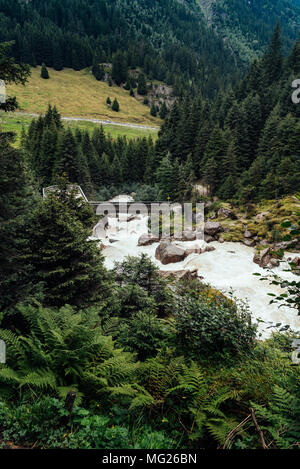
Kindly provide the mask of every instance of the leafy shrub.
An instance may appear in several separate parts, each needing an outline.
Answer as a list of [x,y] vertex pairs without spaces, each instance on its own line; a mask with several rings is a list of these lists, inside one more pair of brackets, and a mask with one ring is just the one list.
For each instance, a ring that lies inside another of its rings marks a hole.
[[209,302],[207,299],[200,296],[196,298],[190,295],[185,295],[181,298],[179,298],[175,313],[177,334],[179,346],[188,356],[199,358],[201,355],[208,358],[226,353],[233,354],[245,352],[249,352],[253,346],[256,334],[256,326],[251,324],[251,316],[247,308],[242,304],[238,305],[233,302],[229,301],[222,295]]
[[119,344],[127,350],[134,353],[138,352],[138,359],[144,360],[155,355],[158,349],[163,347],[164,344],[169,337],[170,333],[167,324],[153,314],[148,314],[144,312],[137,312],[132,318],[121,323],[118,335],[117,342]]
[[74,407],[72,418],[68,419],[68,412],[64,407],[63,403],[56,399],[47,397],[31,405],[25,404],[10,408],[0,402],[0,427],[2,434],[4,440],[12,440],[18,443],[32,444],[38,440],[38,447],[51,448],[113,449],[126,448],[130,446],[128,429],[124,427],[112,425],[109,417],[100,415],[92,415],[90,411],[79,407]]
[[0,432],[4,441],[11,441],[29,447],[46,448],[97,449],[124,449],[133,447],[137,449],[162,449],[173,448],[173,441],[162,432],[155,431],[148,425],[138,427],[133,434],[125,425],[115,423],[110,416],[98,414],[94,411],[75,406],[71,418],[61,401],[55,398],[45,397],[32,404],[28,403],[10,407],[0,401]]

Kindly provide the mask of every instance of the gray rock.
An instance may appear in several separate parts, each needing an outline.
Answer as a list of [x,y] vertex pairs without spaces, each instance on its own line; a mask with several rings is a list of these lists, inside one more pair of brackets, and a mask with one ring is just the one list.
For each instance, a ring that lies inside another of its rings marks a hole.
[[169,239],[164,239],[166,240],[162,240],[156,250],[155,254],[155,258],[160,261],[161,261],[163,255],[167,247],[171,245],[171,243]]
[[224,218],[229,218],[233,220],[236,219],[236,215],[234,213],[232,209],[222,208],[218,211],[218,216],[220,216]]
[[214,237],[207,235],[204,236],[204,240],[206,243],[210,243],[216,241],[216,239]]
[[220,232],[222,231],[222,226],[220,223],[216,222],[207,222],[206,224],[205,222],[204,232],[205,234],[210,236],[214,236]]
[[270,248],[269,247],[260,252],[261,253],[256,252],[253,259],[253,262],[257,264],[262,268],[273,267],[277,267],[281,264],[280,263],[278,259],[272,257],[272,253]]
[[252,234],[249,230],[246,230],[244,234],[244,237],[247,238],[252,238],[253,235]]
[[203,252],[212,252],[216,250],[216,248],[212,246],[209,246],[205,247],[205,248]]
[[182,249],[178,247],[173,245],[169,245],[165,250],[163,253],[161,260],[162,264],[165,265],[173,263],[175,263],[183,261],[185,257],[185,251]]
[[269,263],[270,267],[279,267],[280,263],[280,261],[278,259],[272,258]]
[[256,214],[256,218],[258,221],[263,220],[271,213],[267,211],[268,212],[263,212],[257,215]]
[[175,233],[174,235],[174,239],[178,241],[188,242],[189,241],[195,241],[196,239],[196,232],[194,231],[184,231],[186,232],[179,233]]
[[151,234],[142,234],[138,241],[138,246],[146,246],[151,245],[155,243],[159,242],[159,238]]
[[249,247],[251,247],[255,246],[255,241],[250,239],[244,239],[243,242],[243,244]]

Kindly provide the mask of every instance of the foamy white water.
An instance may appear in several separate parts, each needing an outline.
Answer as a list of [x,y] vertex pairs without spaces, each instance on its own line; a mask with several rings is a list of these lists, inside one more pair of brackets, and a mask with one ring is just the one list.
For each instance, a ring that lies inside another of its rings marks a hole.
[[[192,270],[197,269],[199,276],[203,277],[204,282],[227,294],[232,290],[236,299],[247,300],[253,319],[261,319],[268,323],[288,325],[295,330],[300,330],[300,318],[295,310],[286,307],[278,308],[277,304],[270,305],[269,293],[282,294],[282,288],[271,285],[267,282],[263,282],[252,274],[259,273],[265,275],[266,271],[253,263],[254,249],[239,243],[225,243],[221,244],[217,242],[209,244],[215,247],[215,251],[202,254],[192,254],[182,262],[166,265],[162,265],[155,257],[155,253],[158,243],[144,247],[138,247],[139,236],[148,232],[148,217],[137,217],[139,218],[130,222],[109,218],[109,228],[107,232],[107,238],[101,242],[106,246],[103,252],[107,268],[112,269],[115,262],[122,261],[128,256],[137,256],[143,253],[148,254],[156,265],[164,271]],[[295,280],[295,276],[288,272],[282,272],[289,264],[283,264],[275,272],[285,279]],[[187,248],[207,244],[200,241],[193,242],[176,242],[176,245]],[[269,324],[260,324],[259,329],[264,337],[268,336],[272,330],[267,329]],[[127,196],[120,196],[116,201],[128,201]]]

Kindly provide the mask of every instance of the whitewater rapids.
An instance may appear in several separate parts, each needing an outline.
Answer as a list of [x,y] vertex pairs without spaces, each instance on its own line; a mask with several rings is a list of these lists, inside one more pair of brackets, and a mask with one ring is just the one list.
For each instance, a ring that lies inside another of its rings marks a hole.
[[[148,233],[148,217],[140,217],[129,222],[112,218],[108,219],[109,227],[106,233],[107,237],[100,242],[105,246],[103,253],[105,257],[105,265],[110,269],[114,268],[114,263],[122,261],[128,256],[138,256],[143,253],[148,254],[152,260],[162,271],[197,270],[199,277],[203,277],[203,281],[227,295],[232,291],[236,298],[247,302],[254,320],[260,319],[265,322],[259,324],[259,331],[263,337],[267,337],[273,329],[269,329],[270,325],[280,323],[284,326],[288,325],[295,331],[300,331],[300,318],[295,310],[287,307],[280,307],[276,304],[270,305],[270,297],[268,293],[282,294],[282,288],[270,284],[266,281],[262,282],[254,273],[261,273],[264,277],[267,272],[253,262],[254,249],[239,243],[226,242],[222,244],[215,242],[209,244],[215,247],[215,251],[202,254],[192,254],[183,261],[175,264],[163,265],[154,257],[158,242],[150,246],[138,247],[138,241],[141,235]],[[274,272],[284,279],[295,280],[295,275],[283,270],[288,268],[288,263],[282,263]],[[176,245],[188,248],[196,245],[201,247],[207,244],[203,241],[192,242],[176,242]],[[131,201],[129,197],[119,196],[112,201]],[[294,256],[289,253],[285,258]]]

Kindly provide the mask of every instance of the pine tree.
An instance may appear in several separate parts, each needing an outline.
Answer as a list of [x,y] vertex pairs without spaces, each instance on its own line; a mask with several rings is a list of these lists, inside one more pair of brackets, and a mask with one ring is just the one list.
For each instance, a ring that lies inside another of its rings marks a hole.
[[[210,181],[206,183],[211,187],[212,193],[218,186],[222,176],[222,164],[225,153],[226,154],[228,142],[225,138],[224,134],[220,128],[216,126],[211,134],[210,138],[206,146],[204,158],[203,158],[201,171]],[[214,173],[214,181],[212,181],[211,176],[206,176]],[[213,166],[211,170],[209,168],[210,162]]]
[[209,188],[210,193],[211,197],[215,192],[216,187],[217,188],[219,183],[218,166],[216,159],[213,157],[209,158],[208,158],[203,169],[203,181]]
[[41,73],[41,78],[45,79],[49,79],[50,77],[49,78],[49,73],[45,64],[45,63],[42,64]]
[[224,200],[230,200],[234,197],[237,192],[237,186],[236,179],[230,174],[225,180],[218,192],[219,197]]
[[92,136],[92,142],[96,152],[97,152],[99,158],[101,158],[102,154],[106,151],[106,139],[104,129],[102,125],[100,127],[96,126],[94,130]]
[[116,83],[118,86],[122,83],[126,82],[128,75],[128,69],[126,57],[121,51],[119,51],[114,55],[113,59],[112,70],[112,78]]
[[92,73],[94,77],[95,77],[97,81],[99,81],[103,80],[104,76],[105,76],[105,72],[103,66],[96,62],[95,62],[92,67]]
[[35,287],[31,277],[32,273],[30,263],[27,258],[29,243],[27,234],[27,230],[31,223],[30,215],[33,209],[38,200],[33,191],[29,173],[26,167],[24,155],[21,151],[17,150],[10,145],[6,136],[2,134],[0,137],[0,164],[1,168],[0,175],[0,312],[12,307],[18,302],[23,301],[35,291]]
[[40,161],[39,168],[36,174],[38,178],[40,186],[45,187],[51,185],[52,179],[52,175],[53,167],[55,160],[55,156],[57,148],[58,134],[57,130],[54,123],[48,127],[44,130],[41,143],[40,156]]
[[[44,304],[58,307],[68,304],[83,307],[96,303],[101,304],[107,300],[111,286],[110,277],[103,265],[103,258],[99,249],[94,242],[87,240],[92,231],[84,226],[69,208],[69,204],[64,201],[65,194],[58,193],[48,195],[39,210],[34,213],[33,229],[30,234],[30,261],[34,270],[34,277],[37,282],[42,282],[44,287]],[[74,197],[74,203],[79,209],[81,201],[71,194],[67,197]]]
[[80,167],[78,149],[75,139],[70,129],[63,131],[59,138],[56,155],[53,175],[54,181],[57,175],[61,175],[65,174],[72,183],[78,183],[80,175]]
[[101,183],[100,164],[100,159],[92,143],[88,132],[85,132],[81,146],[82,153],[87,163],[88,167],[88,171],[95,186],[99,187]]
[[151,116],[156,117],[157,115],[157,109],[154,101],[152,101],[152,103],[150,111]]
[[63,58],[62,49],[59,43],[58,42],[54,44],[53,64],[53,68],[58,71],[64,70],[63,69],[64,63]]
[[159,114],[161,119],[165,119],[168,113],[168,109],[166,105],[165,100],[161,106]]
[[269,85],[279,80],[282,72],[283,62],[282,44],[281,37],[281,27],[279,21],[276,26],[270,42],[269,48],[263,60],[263,66],[265,77],[265,82]]
[[119,104],[117,99],[115,98],[112,105],[112,110],[116,112],[119,112],[120,108]]
[[146,95],[147,95],[147,84],[145,76],[143,73],[140,73],[138,79],[138,86],[137,90],[138,94],[143,96]]
[[174,172],[174,167],[170,160],[170,156],[169,155],[163,159],[160,165],[157,170],[156,174],[159,192],[159,196],[158,196],[160,200],[166,201],[170,199],[175,200],[177,195],[177,191],[179,174]]

